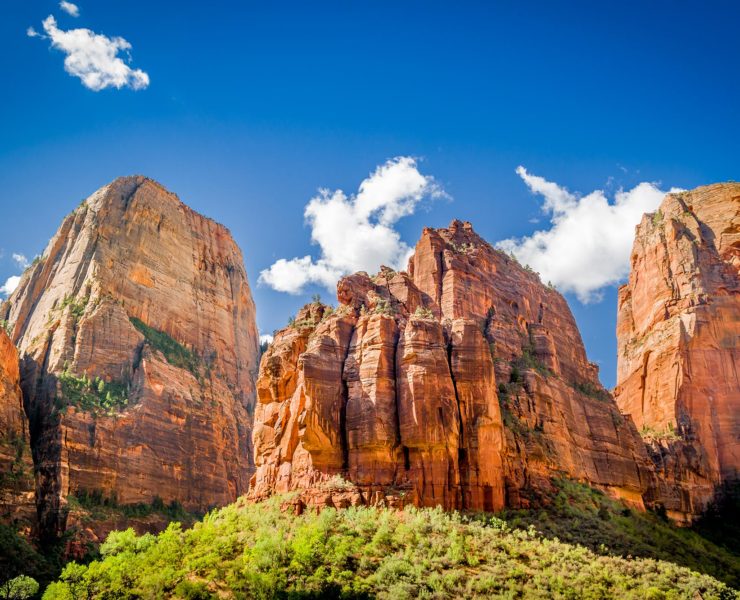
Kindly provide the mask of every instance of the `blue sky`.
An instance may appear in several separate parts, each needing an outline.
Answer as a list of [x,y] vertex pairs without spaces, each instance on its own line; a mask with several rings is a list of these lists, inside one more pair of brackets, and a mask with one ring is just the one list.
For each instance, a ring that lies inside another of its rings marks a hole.
[[[5,0],[0,28],[3,92],[0,96],[0,283],[20,271],[11,254],[39,254],[63,217],[91,192],[119,175],[141,173],[157,179],[195,209],[227,225],[243,250],[263,333],[279,327],[316,291],[331,299],[329,292],[309,285],[301,295],[284,294],[257,283],[258,274],[279,259],[320,254],[304,221],[303,209],[320,187],[354,193],[363,179],[393,156],[418,157],[417,169],[442,187],[450,198],[427,199],[392,225],[405,242],[413,246],[423,226],[446,226],[453,217],[472,221],[478,232],[492,242],[552,228],[541,208],[545,198],[534,194],[515,170],[519,167],[584,196],[602,188],[610,200],[614,191],[650,181],[663,190],[737,178],[740,153],[740,45],[736,42],[740,7],[736,2],[623,2],[513,3],[366,2],[306,3],[81,1],[78,18],[65,13],[55,1]],[[53,14],[59,31],[84,27],[110,37],[121,36],[131,44],[129,65],[148,74],[149,87],[91,90],[64,69],[65,54],[42,37],[27,37],[28,26],[43,34],[42,20]],[[607,286],[600,302],[582,303],[572,292],[567,294],[592,360],[600,364],[605,385],[614,384],[616,287]]]

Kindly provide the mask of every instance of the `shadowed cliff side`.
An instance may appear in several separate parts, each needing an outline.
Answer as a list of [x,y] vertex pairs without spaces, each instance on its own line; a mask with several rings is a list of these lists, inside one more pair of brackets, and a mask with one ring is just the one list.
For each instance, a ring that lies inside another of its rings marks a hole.
[[0,327],[0,522],[8,524],[18,525],[27,531],[35,524],[35,513],[33,464],[31,454],[28,424],[24,411],[20,385],[19,363],[17,351],[3,329]]

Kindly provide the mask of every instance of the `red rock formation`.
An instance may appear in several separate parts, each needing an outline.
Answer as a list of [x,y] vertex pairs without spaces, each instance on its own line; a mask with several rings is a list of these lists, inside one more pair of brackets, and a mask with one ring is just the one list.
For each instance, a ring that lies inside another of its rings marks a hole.
[[251,423],[258,344],[254,309],[240,251],[224,227],[195,213],[155,182],[140,176],[117,179],[88,198],[65,220],[40,259],[23,276],[19,286],[1,311],[12,327],[12,337],[22,353],[22,381],[31,427],[37,473],[37,493],[44,532],[54,534],[64,528],[66,497],[78,491],[97,491],[122,503],[150,502],[157,496],[165,502],[179,501],[188,509],[199,510],[230,502],[246,491],[251,470]]
[[740,467],[740,290],[740,184],[717,184],[682,193],[667,195],[658,211],[644,217],[637,230],[632,253],[630,281],[619,290],[618,337],[618,384],[615,395],[622,410],[631,414],[646,437],[660,477],[656,500],[664,504],[673,518],[682,519],[702,511],[722,482],[737,480]]
[[3,329],[0,327],[0,521],[5,523],[18,522],[31,525],[35,519],[33,466],[30,447],[30,439],[27,420],[24,412],[21,391],[19,384],[19,364],[17,351]]
[[599,385],[596,367],[588,363],[576,325],[563,297],[541,284],[540,279],[482,240],[467,223],[456,221],[447,229],[425,229],[405,274],[384,268],[375,278],[361,272],[338,283],[339,308],[333,313],[317,303],[303,308],[292,325],[277,334],[260,367],[254,434],[256,471],[249,494],[256,499],[287,490],[300,490],[303,503],[320,505],[358,503],[413,504],[488,510],[526,503],[526,494],[547,488],[553,476],[568,476],[601,486],[640,505],[651,478],[651,465],[644,446],[631,420],[621,416],[611,396]]

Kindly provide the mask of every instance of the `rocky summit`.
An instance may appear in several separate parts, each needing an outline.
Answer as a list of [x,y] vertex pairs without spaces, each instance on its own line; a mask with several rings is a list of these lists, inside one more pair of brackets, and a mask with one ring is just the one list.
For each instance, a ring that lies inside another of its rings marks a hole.
[[[145,177],[123,177],[98,190],[67,216],[43,253],[23,275],[18,287],[1,309],[0,314],[20,352],[20,376],[36,473],[36,498],[42,536],[55,537],[67,528],[68,497],[93,495],[111,504],[179,503],[188,510],[199,511],[229,503],[246,492],[251,471],[251,413],[254,401],[254,382],[259,350],[254,308],[241,253],[226,228],[192,211],[164,187]],[[24,440],[23,427],[15,416],[19,405],[10,369],[10,394],[5,393],[0,417],[13,424],[13,440]],[[10,351],[2,345],[2,357]]]
[[740,183],[712,185],[666,196],[658,211],[644,216],[637,230],[632,252],[630,281],[619,289],[617,402],[623,411],[630,414],[646,439],[658,475],[659,499],[677,520],[703,512],[718,488],[738,480],[740,456]]
[[525,506],[550,489],[553,477],[570,477],[605,489],[640,508],[652,482],[653,467],[639,433],[629,417],[621,414],[611,395],[599,384],[597,366],[588,362],[577,326],[564,298],[532,272],[476,235],[470,223],[455,221],[446,229],[425,229],[405,273],[383,268],[375,277],[361,272],[338,282],[339,307],[335,310],[316,302],[303,308],[288,327],[279,332],[260,363],[254,431],[255,472],[249,494],[254,499],[298,489],[302,505],[343,506],[350,504],[440,505],[446,508],[494,511],[506,506]]

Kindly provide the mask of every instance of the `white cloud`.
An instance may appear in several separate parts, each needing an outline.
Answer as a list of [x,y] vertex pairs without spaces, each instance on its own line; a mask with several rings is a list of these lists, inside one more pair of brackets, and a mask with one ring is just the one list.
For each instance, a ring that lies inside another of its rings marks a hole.
[[25,255],[17,253],[13,253],[12,258],[21,269],[26,269],[30,264]]
[[341,190],[331,191],[323,189],[306,205],[304,214],[311,229],[311,241],[320,247],[320,257],[315,261],[310,255],[288,259],[281,259],[260,273],[259,281],[279,291],[298,295],[307,284],[319,284],[334,292],[337,281],[341,276],[358,271],[376,272],[382,264],[403,270],[412,251],[393,227],[400,218],[413,214],[420,201],[426,197],[438,197],[446,195],[431,177],[422,175],[417,168],[417,161],[410,157],[397,157],[380,166],[360,184],[357,194],[348,196]]
[[62,0],[59,5],[62,10],[68,14],[74,17],[79,17],[79,7],[73,3],[69,2],[65,0]]
[[267,343],[268,345],[272,343],[274,338],[273,335],[269,334],[261,334],[259,338],[260,344],[264,344]]
[[20,276],[10,276],[6,281],[4,285],[0,286],[0,293],[7,297],[16,289],[20,281]]
[[59,28],[54,17],[50,15],[42,23],[47,35],[41,36],[32,28],[27,29],[27,35],[31,37],[40,37],[51,40],[51,46],[67,54],[64,61],[65,70],[71,75],[78,77],[87,88],[97,91],[110,87],[121,88],[127,86],[135,90],[144,89],[149,85],[149,75],[140,69],[133,69],[118,55],[122,50],[127,55],[131,47],[130,43],[120,36],[111,38],[84,28],[72,29],[66,31]]
[[652,183],[642,182],[629,191],[617,190],[612,204],[601,189],[584,196],[577,195],[554,183],[529,173],[520,165],[516,171],[533,193],[540,195],[545,199],[541,210],[550,216],[550,228],[519,239],[512,238],[498,242],[497,247],[515,255],[520,262],[527,264],[540,273],[543,281],[550,281],[562,291],[575,293],[582,303],[601,301],[603,288],[620,282],[628,276],[630,254],[634,238],[635,228],[644,213],[655,211],[666,193]]

